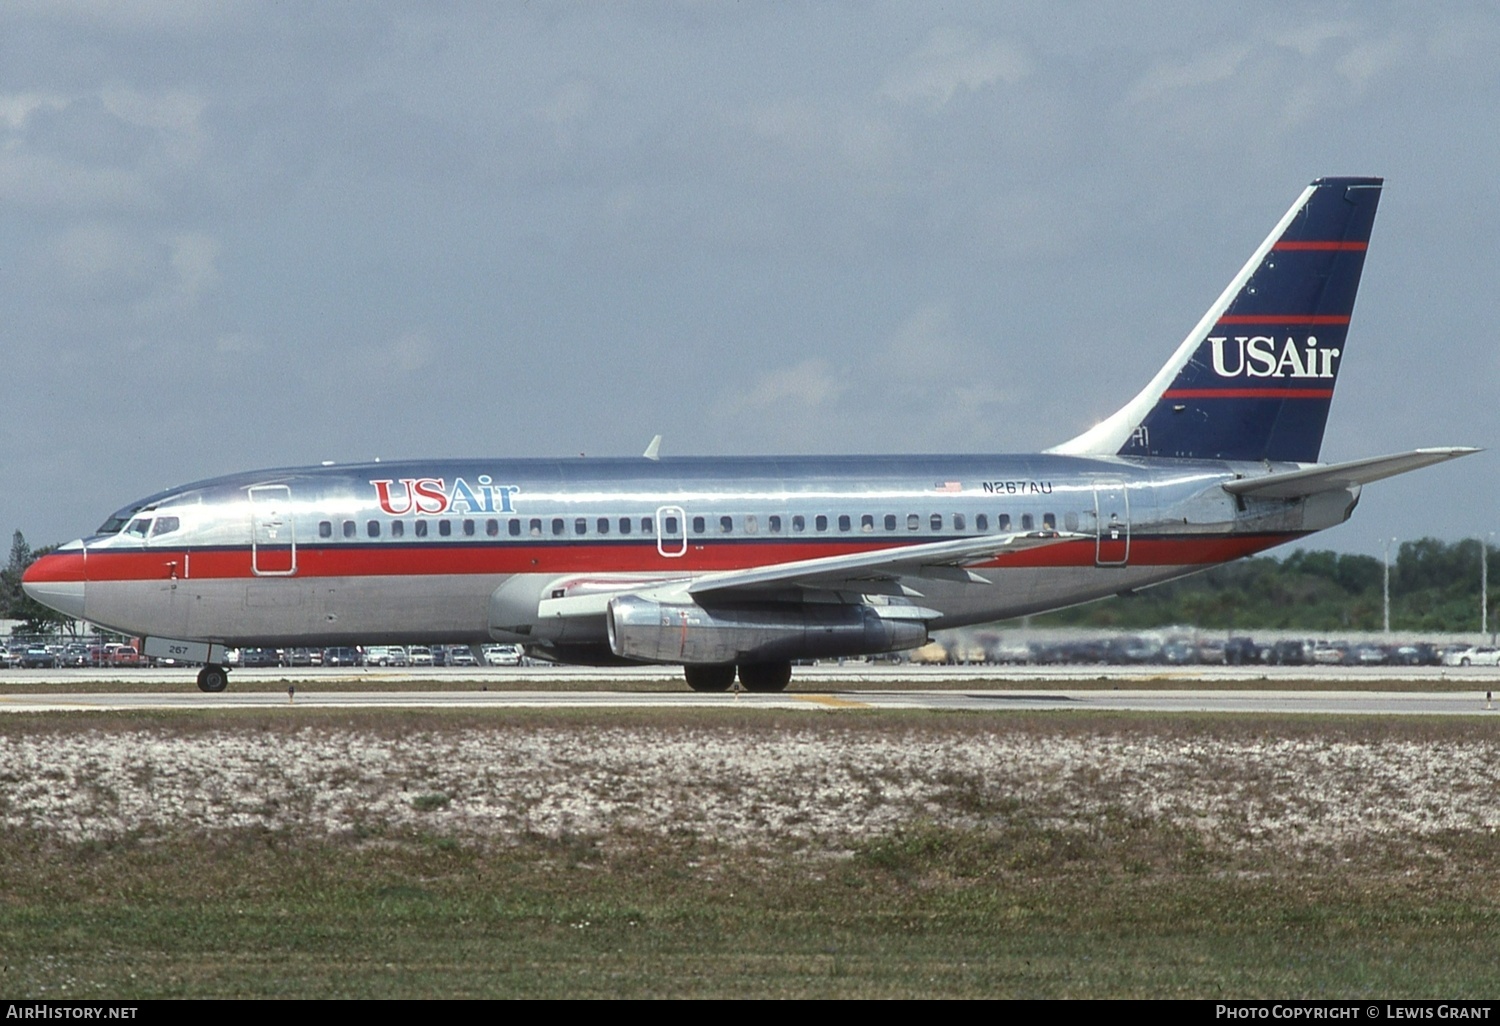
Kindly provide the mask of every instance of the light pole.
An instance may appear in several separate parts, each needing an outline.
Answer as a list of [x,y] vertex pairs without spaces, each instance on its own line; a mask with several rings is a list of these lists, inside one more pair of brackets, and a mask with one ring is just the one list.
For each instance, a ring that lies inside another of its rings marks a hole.
[[1386,540],[1385,544],[1383,570],[1383,632],[1388,635],[1390,631],[1390,547],[1398,541],[1393,537]]
[[1487,536],[1480,538],[1481,544],[1481,557],[1480,561],[1481,577],[1481,635],[1489,635],[1487,604],[1487,579],[1488,547],[1496,532],[1490,531]]

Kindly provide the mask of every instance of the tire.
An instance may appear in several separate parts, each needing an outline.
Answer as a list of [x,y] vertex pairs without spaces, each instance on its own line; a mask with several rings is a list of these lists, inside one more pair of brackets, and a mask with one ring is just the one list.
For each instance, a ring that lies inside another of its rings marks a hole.
[[734,681],[735,669],[734,665],[699,665],[695,666],[684,666],[684,675],[689,688],[697,692],[723,692],[728,690]]
[[197,685],[199,689],[207,693],[218,693],[226,690],[228,682],[228,674],[224,667],[213,665],[206,665],[199,673],[197,677]]
[[746,690],[753,692],[772,693],[784,691],[790,682],[792,675],[792,667],[790,662],[777,663],[743,664],[738,669],[740,681]]

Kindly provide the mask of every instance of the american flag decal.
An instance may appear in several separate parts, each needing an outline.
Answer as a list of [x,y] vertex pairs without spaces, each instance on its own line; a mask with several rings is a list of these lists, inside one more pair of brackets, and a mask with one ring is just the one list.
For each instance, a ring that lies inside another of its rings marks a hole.
[[957,493],[962,491],[962,486],[961,482],[953,481],[935,483],[936,491],[948,493]]

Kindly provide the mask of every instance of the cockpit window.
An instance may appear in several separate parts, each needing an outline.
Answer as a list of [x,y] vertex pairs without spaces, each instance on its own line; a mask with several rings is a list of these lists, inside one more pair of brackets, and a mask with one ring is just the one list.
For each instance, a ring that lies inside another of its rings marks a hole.
[[155,537],[178,530],[180,526],[180,519],[175,516],[164,516],[156,517],[151,530],[151,537]]
[[151,518],[147,517],[134,519],[130,524],[125,533],[128,535],[144,538],[147,534],[148,529],[151,523]]

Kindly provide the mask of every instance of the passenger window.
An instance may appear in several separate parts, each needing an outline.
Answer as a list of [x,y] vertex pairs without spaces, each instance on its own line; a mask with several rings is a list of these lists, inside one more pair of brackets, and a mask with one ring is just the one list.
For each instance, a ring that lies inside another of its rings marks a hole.
[[499,533],[499,521],[496,519],[487,519],[486,524],[486,534],[490,537],[498,537]]
[[757,517],[753,515],[747,515],[744,519],[744,529],[745,533],[753,534],[758,532],[758,526]]
[[961,531],[965,530],[965,516],[960,513],[953,516],[953,526],[956,531]]
[[838,527],[841,532],[847,532],[851,530],[852,524],[851,517],[846,514],[838,516]]
[[653,533],[653,519],[649,517],[643,517],[641,523],[641,527],[642,533],[649,534]]
[[874,531],[874,515],[866,514],[861,516],[861,528],[862,532],[869,533]]
[[158,516],[154,522],[151,531],[153,537],[179,530],[180,522],[179,517],[171,516]]
[[1064,516],[1064,524],[1067,531],[1074,532],[1078,532],[1079,516],[1077,512],[1067,512]]
[[372,519],[367,522],[367,536],[371,538],[376,538],[380,537],[380,521]]
[[631,520],[627,517],[621,517],[619,525],[621,534],[627,535],[631,533]]
[[554,536],[562,536],[565,532],[565,521],[561,518],[553,518],[551,525],[551,531]]
[[390,525],[390,533],[392,537],[404,537],[404,522],[399,520],[393,520]]
[[542,520],[539,518],[532,518],[529,523],[529,534],[533,537],[540,537],[542,534]]
[[471,537],[475,535],[476,531],[475,521],[471,519],[466,519],[462,521],[462,529],[464,536]]
[[897,528],[897,517],[893,514],[887,514],[884,518],[884,529],[887,531],[895,531]]
[[342,528],[342,533],[344,538],[351,539],[356,536],[356,526],[355,522],[351,520],[343,521]]
[[733,528],[732,516],[720,516],[719,524],[720,532],[726,534],[732,532]]
[[826,515],[817,515],[815,518],[815,529],[820,532],[826,531],[828,527],[828,519]]
[[1034,529],[1034,519],[1033,515],[1028,513],[1021,516],[1021,526],[1023,531],[1030,531]]
[[608,518],[600,517],[597,521],[597,532],[601,535],[608,535],[610,525]]
[[414,532],[417,537],[427,537],[429,532],[428,527],[428,522],[424,520],[417,520],[414,525]]
[[1056,518],[1055,513],[1043,513],[1043,529],[1049,531],[1056,531]]
[[976,530],[981,531],[987,531],[989,527],[987,514],[976,514],[975,523]]
[[701,516],[694,516],[692,522],[692,530],[694,534],[703,534],[706,529],[706,525],[705,518]]
[[1007,514],[999,514],[997,517],[997,528],[1001,531],[1010,531],[1012,527],[1011,515]]
[[918,515],[913,513],[908,515],[907,520],[907,526],[908,530],[917,531],[920,526],[920,519]]
[[782,517],[778,515],[770,515],[768,518],[768,531],[774,534],[778,534],[782,532]]
[[508,534],[512,537],[519,537],[521,533],[521,520],[513,518],[508,521]]
[[941,531],[943,527],[943,519],[941,514],[933,514],[930,518],[930,526],[933,531]]
[[450,537],[452,533],[452,522],[443,518],[443,520],[438,521],[438,531],[440,536],[445,537]]
[[792,519],[792,530],[797,533],[805,532],[806,527],[805,517],[802,515],[794,515]]
[[575,519],[575,535],[582,536],[586,534],[587,530],[587,520],[583,517],[579,517]]
[[318,528],[319,537],[327,539],[332,537],[332,526],[330,521],[320,521]]

